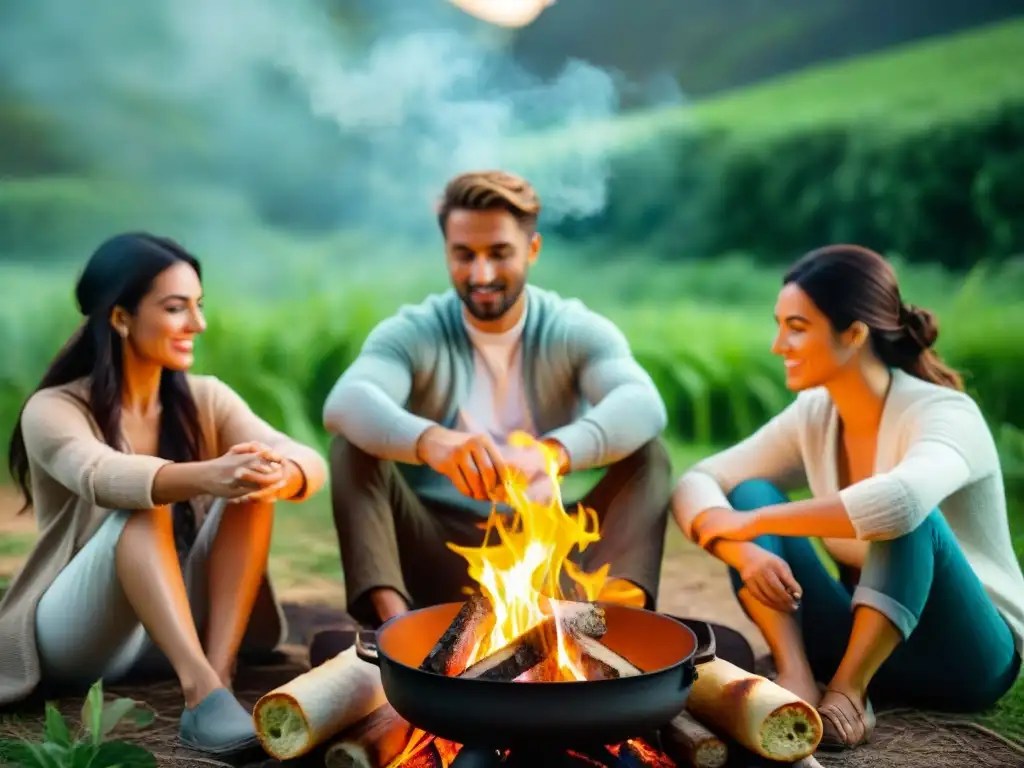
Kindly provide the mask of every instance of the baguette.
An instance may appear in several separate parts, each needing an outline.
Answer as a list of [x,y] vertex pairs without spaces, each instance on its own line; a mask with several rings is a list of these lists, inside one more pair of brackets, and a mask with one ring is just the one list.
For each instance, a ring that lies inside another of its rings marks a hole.
[[699,720],[717,732],[730,737],[754,753],[771,760],[791,763],[813,755],[822,737],[822,721],[816,709],[794,694],[762,676],[749,673],[725,660],[717,658],[696,668],[698,674],[687,703],[687,710]]
[[253,718],[258,738],[267,753],[278,760],[289,760],[302,756],[341,731],[359,721],[386,703],[379,667],[358,658],[354,646],[261,697],[254,708]]

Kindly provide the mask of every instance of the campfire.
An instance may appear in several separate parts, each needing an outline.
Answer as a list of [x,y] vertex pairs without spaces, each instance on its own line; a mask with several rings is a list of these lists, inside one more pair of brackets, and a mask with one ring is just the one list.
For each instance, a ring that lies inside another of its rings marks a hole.
[[[509,439],[513,447],[538,450],[543,457],[549,490],[542,501],[529,496],[530,479],[514,472],[504,482],[505,499],[514,513],[509,521],[495,510],[490,516],[484,543],[479,547],[448,546],[467,559],[469,576],[479,585],[422,663],[421,668],[446,676],[527,684],[605,680],[641,674],[639,668],[600,642],[607,629],[603,610],[595,603],[607,581],[608,565],[586,574],[569,558],[575,550],[581,552],[600,539],[597,513],[580,505],[572,515],[563,508],[556,454],[547,446],[520,432]],[[566,764],[613,766],[672,766],[676,764],[643,739],[638,738],[588,754],[565,750]],[[391,759],[388,768],[411,766],[450,766],[462,747],[416,729],[402,752]]]
[[[459,615],[428,658],[432,671],[442,674],[462,674],[462,669],[440,668],[435,660],[452,658],[452,664],[466,667],[466,676],[484,675],[504,655],[519,653],[522,670],[515,680],[552,682],[589,680],[582,644],[604,635],[603,619],[594,604],[607,580],[608,564],[591,574],[585,573],[569,558],[575,548],[581,552],[600,539],[597,513],[580,505],[575,515],[568,514],[562,504],[557,458],[551,448],[520,432],[510,437],[512,447],[538,450],[543,457],[550,500],[538,501],[528,495],[530,480],[514,471],[504,481],[505,497],[514,514],[508,523],[496,510],[491,513],[484,543],[479,548],[448,546],[467,559],[469,576],[479,584],[480,591],[471,596],[464,615]],[[445,644],[452,643],[469,654],[450,653]]]
[[493,510],[484,544],[473,548],[448,545],[466,559],[470,576],[479,585],[464,602],[421,609],[390,620],[374,637],[261,698],[253,715],[267,752],[282,759],[297,757],[337,734],[326,755],[327,768],[472,768],[476,766],[595,766],[599,768],[722,768],[729,750],[721,732],[768,759],[789,763],[812,754],[822,731],[815,709],[775,684],[714,657],[713,637],[702,651],[693,630],[659,613],[599,600],[608,582],[608,564],[586,573],[570,558],[600,540],[597,513],[581,506],[571,515],[563,507],[556,457],[546,446],[518,433],[512,444],[541,451],[551,487],[546,499],[531,498],[526,489],[538,480],[513,474],[504,483],[505,500],[514,512],[508,519]]
[[[638,668],[599,641],[606,629],[603,611],[593,603],[541,599],[536,621],[506,642],[494,641],[501,615],[483,594],[472,595],[423,663],[422,668],[440,674],[462,678],[526,684],[605,680],[642,674]],[[668,767],[677,765],[645,739],[639,738],[584,753],[566,749],[562,762],[567,765]],[[463,761],[454,762],[462,749],[460,745],[435,737],[419,729],[412,729],[408,742],[400,753],[385,763],[369,760],[365,765],[386,765],[391,768],[462,765]],[[378,743],[380,730],[403,729],[402,720],[386,708],[380,715],[382,724],[374,728],[373,743]],[[466,765],[490,765],[482,754]],[[493,764],[499,764],[501,756],[493,753]]]

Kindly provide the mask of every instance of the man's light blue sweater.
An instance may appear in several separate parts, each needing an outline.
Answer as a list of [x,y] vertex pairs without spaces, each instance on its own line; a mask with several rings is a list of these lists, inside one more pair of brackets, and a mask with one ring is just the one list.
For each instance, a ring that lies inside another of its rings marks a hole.
[[[634,358],[625,336],[611,321],[585,307],[583,303],[534,286],[527,286],[528,313],[522,339],[522,368],[527,399],[539,437],[557,440],[568,452],[572,472],[606,466],[625,457],[661,434],[667,422],[666,408],[649,375]],[[415,490],[426,492],[437,487],[438,478],[417,469],[421,464],[416,455],[417,440],[428,427],[438,424],[453,428],[459,408],[468,395],[473,373],[473,349],[465,329],[460,298],[452,289],[405,308],[373,328],[356,360],[341,376],[325,401],[324,426],[373,456],[411,466],[402,469]]]

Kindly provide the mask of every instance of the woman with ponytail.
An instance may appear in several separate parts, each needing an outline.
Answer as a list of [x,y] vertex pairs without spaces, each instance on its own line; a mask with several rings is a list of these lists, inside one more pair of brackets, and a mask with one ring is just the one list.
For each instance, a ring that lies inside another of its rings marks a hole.
[[234,391],[212,376],[189,375],[195,337],[205,330],[199,262],[173,241],[138,232],[111,237],[93,254],[78,282],[75,296],[85,322],[60,352],[21,412],[9,448],[10,471],[38,523],[38,541],[0,604],[0,704],[21,700],[36,690],[86,686],[101,678],[110,683],[133,672],[161,670],[177,675],[185,698],[179,733],[186,746],[213,753],[229,752],[256,744],[251,716],[231,693],[231,681],[239,649],[270,650],[283,639],[283,619],[265,577],[275,501],[304,499],[322,487],[326,464],[316,451],[290,440],[257,417]]
[[[859,246],[835,245],[807,254],[788,271],[774,309],[778,329],[772,351],[783,358],[787,385],[798,394],[794,403],[741,443],[701,462],[682,476],[673,495],[673,514],[686,535],[726,563],[742,608],[763,633],[778,671],[777,682],[819,708],[825,729],[822,748],[849,748],[869,739],[875,721],[870,699],[934,709],[977,711],[991,706],[1011,688],[1020,673],[1024,631],[1024,578],[1012,547],[1000,464],[993,437],[976,403],[962,391],[961,378],[932,351],[939,332],[932,314],[903,302],[894,270],[880,255]],[[818,537],[838,567],[840,579],[833,578],[811,544]],[[784,494],[810,487],[810,499],[792,501]]]

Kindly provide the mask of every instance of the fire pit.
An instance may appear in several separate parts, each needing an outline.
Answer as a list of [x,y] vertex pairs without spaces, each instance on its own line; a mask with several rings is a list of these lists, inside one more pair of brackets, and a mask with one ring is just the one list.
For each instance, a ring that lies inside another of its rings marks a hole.
[[477,593],[464,604],[450,604],[414,611],[387,622],[376,634],[375,645],[362,638],[357,645],[358,656],[379,666],[385,693],[397,716],[419,729],[400,758],[389,761],[392,766],[419,765],[481,766],[486,765],[564,765],[669,767],[677,764],[661,751],[658,730],[668,727],[683,709],[696,673],[695,665],[714,658],[713,638],[700,649],[694,631],[670,617],[636,608],[577,601],[548,601],[549,615],[522,634],[478,659],[476,651],[497,620],[487,598]]
[[[386,702],[332,749],[332,768],[471,768],[475,766],[575,766],[668,768],[677,764],[723,765],[727,746],[686,711],[699,664],[705,664],[700,677],[719,681],[721,693],[703,693],[710,718],[745,736],[745,744],[761,747],[761,731],[767,713],[788,713],[793,697],[775,692],[747,707],[746,719],[731,713],[743,711],[745,696],[762,685],[716,657],[713,634],[706,624],[697,632],[675,618],[608,600],[622,584],[609,584],[610,563],[586,573],[575,556],[600,539],[597,513],[582,506],[572,515],[562,507],[557,459],[549,447],[521,433],[510,440],[516,447],[537,450],[545,462],[551,493],[535,494],[545,477],[506,476],[502,498],[515,513],[507,517],[493,510],[481,547],[448,546],[466,558],[469,574],[479,587],[465,600],[416,610],[390,619],[378,631],[359,636],[352,658],[379,666],[379,684]],[[325,703],[331,689],[343,697],[359,686],[342,686],[345,659],[338,659],[336,679],[317,686]],[[331,718],[329,706],[319,701],[312,706],[324,729]],[[303,734],[308,731],[300,704],[290,706]],[[781,753],[795,753],[806,738],[792,733],[795,749],[785,745]]]
[[512,474],[503,481],[503,499],[515,513],[510,519],[493,510],[481,547],[449,546],[467,559],[468,573],[480,588],[467,601],[421,609],[389,620],[376,632],[373,645],[361,639],[355,650],[361,659],[379,665],[386,698],[397,714],[439,744],[458,745],[457,765],[498,763],[543,764],[575,759],[611,768],[634,754],[656,753],[641,737],[669,723],[685,706],[699,658],[696,635],[682,623],[651,611],[599,602],[607,584],[610,564],[585,573],[572,555],[600,540],[597,512],[581,507],[572,515],[562,505],[557,457],[550,447],[520,432],[509,440],[515,448],[533,450],[542,459],[549,485],[538,494],[538,479]]
[[[562,508],[557,458],[548,446],[520,433],[510,439],[515,447],[536,449],[544,460],[551,493],[535,494],[545,477],[511,475],[504,480],[504,500],[515,513],[507,517],[493,510],[481,547],[448,546],[465,557],[477,589],[466,600],[416,610],[390,619],[374,633],[361,634],[351,655],[347,651],[261,699],[253,713],[263,745],[274,757],[301,755],[340,729],[343,721],[353,726],[327,751],[329,768],[471,768],[475,766],[596,766],[600,768],[669,768],[675,765],[723,766],[728,750],[724,740],[705,725],[712,724],[744,746],[776,761],[799,759],[813,751],[822,731],[817,711],[784,689],[717,658],[712,628],[615,602],[609,595],[629,595],[608,579],[611,563],[587,573],[574,556],[599,540],[597,513],[581,506],[574,515]],[[346,719],[356,711],[362,719]]]

